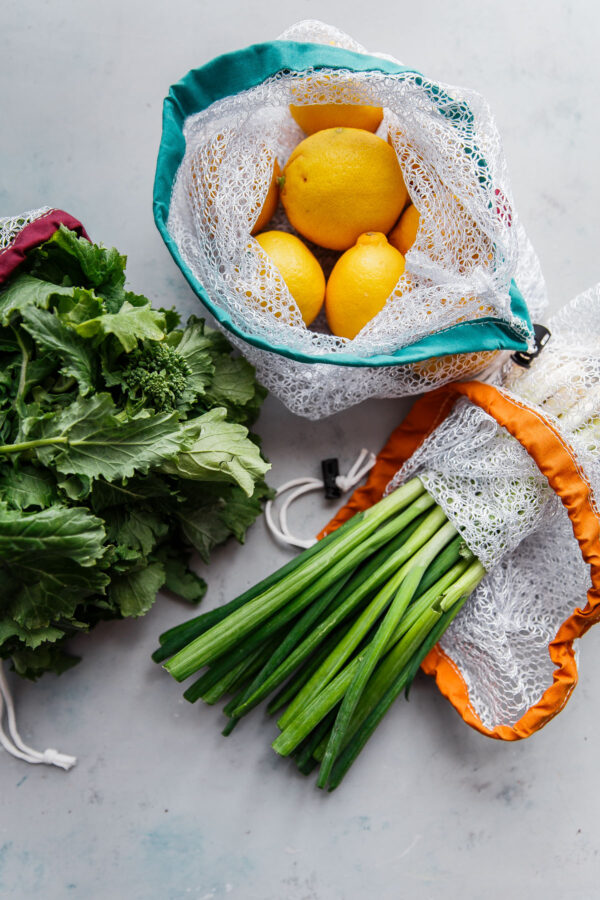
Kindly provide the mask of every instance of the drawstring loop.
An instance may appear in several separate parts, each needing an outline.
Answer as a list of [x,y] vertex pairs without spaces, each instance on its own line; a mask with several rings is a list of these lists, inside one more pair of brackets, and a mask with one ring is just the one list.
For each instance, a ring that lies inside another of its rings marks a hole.
[[[288,511],[291,504],[297,499],[307,493],[324,489],[324,481],[311,477],[293,479],[281,485],[276,492],[274,500],[269,500],[265,507],[265,518],[268,529],[274,538],[287,545],[301,549],[308,549],[316,543],[316,538],[303,539],[296,537],[290,532],[288,524]],[[335,483],[342,493],[346,493],[351,490],[361,481],[374,465],[376,460],[375,454],[363,448],[357,459],[347,474],[336,476]],[[281,504],[277,518],[274,517],[274,501],[289,491],[292,491]]]
[[[17,758],[32,764],[44,764],[53,765],[68,770],[74,766],[76,762],[75,757],[61,753],[53,748],[49,748],[42,752],[37,751],[24,743],[17,729],[14,704],[8,683],[5,674],[2,661],[0,661],[0,743],[8,753]],[[5,709],[9,735],[6,734],[2,725],[2,718]]]

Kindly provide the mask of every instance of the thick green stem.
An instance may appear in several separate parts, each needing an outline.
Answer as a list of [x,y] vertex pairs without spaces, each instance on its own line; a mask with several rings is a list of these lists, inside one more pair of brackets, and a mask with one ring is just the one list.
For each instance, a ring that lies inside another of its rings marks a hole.
[[68,443],[68,438],[65,436],[58,436],[54,437],[28,441],[6,445],[0,445],[0,454],[9,454],[52,445],[63,445]]
[[[273,715],[289,703],[326,658],[339,641],[343,633],[344,627],[340,625],[318,646],[298,668],[296,667],[293,675],[269,703],[266,710],[269,715]],[[232,710],[236,708],[232,706]]]
[[159,638],[160,647],[151,656],[155,662],[161,662],[173,655],[235,611],[302,566],[307,559],[320,552],[342,534],[357,526],[361,520],[357,515],[338,529],[307,550],[291,559],[283,566],[226,604],[195,617],[172,628],[161,634]]
[[401,638],[420,618],[423,613],[447,590],[465,573],[471,563],[466,559],[457,563],[429,589],[413,603],[404,616],[395,631],[390,642],[390,646],[396,644]]
[[479,561],[475,561],[442,593],[406,632],[397,643],[393,645],[375,672],[363,695],[355,713],[355,721],[359,722],[364,718],[408,662],[429,633],[445,612],[449,610],[463,598],[469,596],[485,575],[486,571]]
[[20,330],[16,328],[12,328],[14,334],[21,350],[23,358],[21,364],[19,382],[17,392],[15,399],[15,404],[23,397],[26,383],[26,375],[29,358],[29,354],[20,334]]
[[[329,791],[334,790],[340,783],[376,728],[400,693],[410,685],[424,659],[446,630],[460,609],[467,598],[463,597],[462,602],[458,603],[437,622],[417,651],[410,663],[406,665],[375,706],[348,743],[346,748],[336,760],[329,782]],[[316,749],[314,757],[318,758]]]
[[[195,702],[218,681],[225,676],[231,668],[242,663],[248,654],[263,646],[274,634],[279,633],[279,642],[285,641],[286,636],[284,626],[299,615],[303,608],[311,605],[313,600],[321,591],[323,578],[281,609],[258,628],[253,631],[227,652],[219,657],[204,674],[185,691],[184,697],[191,702]],[[344,578],[334,583],[325,594],[328,602],[340,591],[344,584]],[[351,573],[346,573],[345,579],[349,578]],[[268,662],[268,656],[263,662]]]
[[[339,644],[322,667],[324,678],[313,678],[297,696],[278,724],[283,730],[272,746],[280,755],[287,755],[298,745],[345,694],[362,662],[368,647],[360,653],[340,671],[341,667],[357,644],[357,636],[364,636],[378,616],[372,617],[376,600],[384,608],[389,602],[389,591],[393,595],[410,569],[414,567],[421,568],[432,561],[445,543],[449,541],[456,532],[451,523],[446,523],[400,570],[379,594]],[[438,612],[424,633],[428,632],[442,612]],[[410,632],[404,640],[405,647],[415,636]],[[284,724],[283,720],[292,706],[293,712]],[[301,695],[305,695],[300,704],[296,702]],[[419,645],[411,645],[412,652]],[[368,689],[379,668],[369,683]],[[424,639],[421,633],[419,643]]]
[[[428,495],[422,495],[402,515],[407,518],[411,515],[416,518],[393,539],[363,564],[352,576],[351,580],[331,603],[325,593],[314,605],[314,610],[309,609],[301,621],[295,626],[257,678],[235,712],[236,716],[245,715],[296,669],[357,605],[387,578],[389,560],[403,546],[419,525],[419,519],[433,503]],[[315,626],[303,641],[299,640],[308,630],[307,626],[318,620],[322,611],[333,605],[335,609]]]
[[[246,604],[181,650],[164,666],[176,680],[181,681],[234,645],[246,634],[325,573],[329,573],[331,583],[369,555],[378,546],[390,540],[393,535],[403,527],[400,516],[394,515],[423,492],[423,488],[418,479],[414,479],[365,512],[359,526],[342,535],[339,540],[328,546],[322,554],[316,554],[303,566],[289,576]],[[385,521],[393,515],[391,522]]]
[[285,756],[289,755],[310,733],[315,727],[333,708],[343,697],[363,658],[363,654],[359,654],[347,667],[316,696],[278,737],[272,745],[278,754]]
[[[417,626],[419,622],[435,602],[439,600],[446,590],[451,587],[466,570],[470,564],[467,560],[463,560],[452,567],[420,597],[410,605],[400,623],[396,628],[387,646],[388,651],[395,646],[408,631]],[[365,710],[369,709],[379,685],[375,681],[375,687],[368,685],[353,715],[344,740],[341,745],[341,750],[349,742],[366,714]],[[317,760],[322,760],[325,753],[327,741],[323,741],[314,751],[314,755]]]
[[318,786],[323,789],[327,784],[334,763],[340,750],[353,714],[372,672],[390,640],[393,633],[416,591],[424,573],[424,567],[415,567],[408,572],[377,631],[365,652],[364,658],[355,675],[344,697],[328,742],[318,780]]
[[332,710],[319,724],[314,730],[297,749],[294,755],[296,764],[299,770],[304,774],[309,774],[317,763],[313,756],[313,751],[323,739],[327,740],[327,736],[331,729],[336,717],[336,711]]
[[406,561],[384,586],[348,631],[342,640],[288,707],[278,722],[280,728],[284,730],[312,699],[338,672],[389,604],[409,570],[414,567],[426,568],[444,546],[455,536],[456,530],[446,519],[445,515],[440,508],[436,508],[428,515],[419,528],[406,543],[401,552]]
[[256,661],[264,652],[262,648],[258,648],[239,663],[231,668],[221,678],[208,688],[204,692],[201,696],[205,703],[212,705],[219,701],[224,694],[235,689],[235,685],[245,673],[256,665]]

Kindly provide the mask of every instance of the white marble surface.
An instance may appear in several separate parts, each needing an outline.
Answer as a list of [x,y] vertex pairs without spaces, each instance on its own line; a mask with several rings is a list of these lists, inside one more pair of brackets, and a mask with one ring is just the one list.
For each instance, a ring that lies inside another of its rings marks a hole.
[[[409,704],[397,704],[338,793],[323,795],[269,750],[269,725],[259,712],[227,740],[219,735],[220,711],[186,705],[179,687],[148,659],[160,631],[189,615],[184,606],[162,597],[144,621],[107,624],[76,644],[84,662],[60,678],[46,677],[38,685],[13,681],[23,735],[37,746],[55,745],[80,757],[72,773],[27,766],[0,753],[0,896],[10,899],[153,900],[157,898],[211,900],[229,895],[237,900],[415,900],[558,896],[580,900],[598,896],[598,780],[600,633],[589,633],[581,648],[581,682],[564,712],[532,740],[510,745],[489,741],[467,728],[426,678],[418,679]],[[477,3],[472,0],[410,4],[387,0],[365,7],[332,0],[247,4],[241,0],[83,3],[72,0],[3,0],[0,34],[0,216],[51,203],[79,216],[93,236],[128,253],[130,284],[156,300],[191,312],[196,302],[166,251],[152,221],[151,196],[163,97],[172,81],[218,53],[273,37],[298,18],[315,17],[338,25],[373,50],[391,53],[435,78],[472,87],[488,97],[503,134],[519,211],[542,260],[553,309],[598,280],[599,180],[597,161],[600,132],[596,66],[600,8],[582,0]],[[337,452],[346,466],[364,443],[377,448],[406,411],[407,403],[374,401],[318,424],[296,419],[269,399],[259,423],[275,484],[299,473],[314,474],[322,457]],[[217,552],[206,575],[211,586],[204,608],[218,604],[272,569],[287,553],[274,547],[259,521],[244,547],[232,546]],[[325,503],[313,498],[298,510],[298,521],[308,535],[330,515]]]

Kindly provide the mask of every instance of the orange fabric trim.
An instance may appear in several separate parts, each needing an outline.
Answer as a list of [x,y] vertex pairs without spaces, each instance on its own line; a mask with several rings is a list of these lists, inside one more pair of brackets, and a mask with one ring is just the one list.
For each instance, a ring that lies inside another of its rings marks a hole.
[[505,394],[498,388],[478,382],[447,385],[417,400],[406,420],[392,434],[381,452],[365,486],[357,490],[319,536],[329,533],[358,511],[371,505],[379,499],[393,475],[449,413],[459,396],[463,395],[489,413],[525,447],[566,507],[585,562],[590,565],[592,582],[584,609],[576,608],[560,627],[549,647],[549,654],[556,667],[552,684],[514,726],[502,725],[490,730],[483,725],[470,704],[467,686],[456,664],[436,645],[424,661],[422,668],[428,674],[434,675],[439,689],[450,701],[468,724],[487,736],[505,740],[515,740],[527,737],[542,727],[563,708],[577,682],[577,669],[573,648],[574,639],[582,636],[600,617],[600,528],[591,500],[591,490],[584,473],[579,470],[573,451],[553,425],[537,412]]

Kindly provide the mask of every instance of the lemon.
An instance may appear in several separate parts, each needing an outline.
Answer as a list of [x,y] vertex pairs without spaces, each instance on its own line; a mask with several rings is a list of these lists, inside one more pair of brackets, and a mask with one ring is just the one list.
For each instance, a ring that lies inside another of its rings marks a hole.
[[383,108],[373,106],[337,103],[323,103],[325,104],[290,105],[290,112],[294,119],[308,136],[318,131],[336,127],[350,127],[364,129],[370,132],[376,131],[383,118]]
[[261,231],[268,223],[274,214],[278,204],[279,198],[279,179],[281,175],[281,171],[276,158],[274,161],[271,182],[261,210],[251,231],[253,235]]
[[319,131],[299,143],[290,156],[283,172],[283,184],[280,195],[289,220],[299,233],[318,245],[335,250],[345,250],[352,246],[361,234],[369,231],[388,232],[396,221],[406,202],[407,192],[395,152],[385,140],[363,129],[349,128],[335,128]]
[[289,233],[273,230],[257,235],[256,240],[273,261],[278,269],[290,293],[298,306],[304,322],[308,327],[317,316],[323,304],[325,292],[325,278],[320,264],[314,255],[298,237]]
[[414,243],[419,226],[420,218],[419,210],[411,203],[403,212],[398,222],[389,234],[388,239],[391,245],[405,255]]
[[404,270],[405,262],[403,255],[389,244],[384,234],[370,232],[360,236],[355,245],[341,256],[334,267],[327,283],[325,305],[328,324],[334,335],[353,339],[371,319],[383,308],[388,297],[394,289]]

